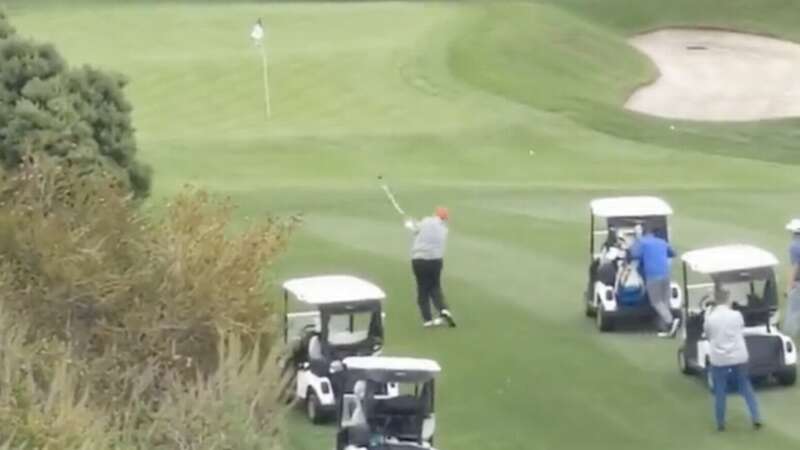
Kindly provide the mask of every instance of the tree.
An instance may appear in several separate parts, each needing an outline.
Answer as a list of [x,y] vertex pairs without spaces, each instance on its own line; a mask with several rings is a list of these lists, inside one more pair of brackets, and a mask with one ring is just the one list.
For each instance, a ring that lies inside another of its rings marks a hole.
[[10,36],[15,33],[14,28],[8,22],[6,17],[4,13],[0,10],[0,39],[4,39]]
[[132,108],[122,92],[127,82],[122,76],[108,73],[91,67],[70,68],[55,48],[49,44],[40,44],[17,35],[4,16],[0,15],[0,161],[6,170],[15,170],[21,162],[21,155],[30,152],[41,152],[51,157],[65,161],[69,165],[77,164],[89,171],[101,170],[112,174],[139,197],[145,197],[150,191],[151,169],[135,159],[137,149],[131,117]]

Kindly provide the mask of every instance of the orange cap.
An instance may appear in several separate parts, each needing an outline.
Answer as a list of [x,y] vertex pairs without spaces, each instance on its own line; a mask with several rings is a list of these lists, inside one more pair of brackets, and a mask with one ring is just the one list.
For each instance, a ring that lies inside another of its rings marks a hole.
[[448,220],[449,218],[449,210],[445,207],[443,207],[439,206],[441,207],[437,207],[434,214],[442,220]]

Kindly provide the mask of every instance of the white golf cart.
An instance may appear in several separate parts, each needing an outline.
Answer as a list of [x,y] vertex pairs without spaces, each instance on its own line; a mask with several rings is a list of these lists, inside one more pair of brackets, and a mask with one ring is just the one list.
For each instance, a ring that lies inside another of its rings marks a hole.
[[[612,331],[621,319],[652,320],[656,313],[650,305],[636,262],[629,262],[627,258],[628,252],[637,239],[636,232],[637,226],[646,227],[655,230],[655,234],[668,241],[669,237],[668,217],[673,213],[672,208],[663,200],[655,197],[638,196],[634,197],[616,197],[595,199],[590,204],[589,267],[588,282],[584,297],[585,312],[588,317],[595,317],[597,326],[600,331]],[[670,306],[675,316],[679,315],[682,302],[682,295],[677,283],[672,283],[671,290]],[[635,278],[639,283],[628,283]]]
[[[340,405],[336,450],[400,450],[433,449],[435,428],[435,378],[441,370],[437,362],[425,359],[388,357],[354,357],[343,360],[343,374],[346,382],[354,386],[353,393],[343,393]],[[381,397],[377,395],[384,384],[399,388],[401,395],[393,398]]]
[[[314,423],[321,423],[335,415],[337,390],[348,389],[330,369],[345,358],[351,356],[369,356],[379,354],[382,349],[384,335],[382,305],[385,295],[381,289],[370,282],[348,275],[329,275],[288,280],[283,284],[284,296],[284,339],[290,352],[286,367],[293,368],[296,379],[294,395],[304,402],[308,418]],[[393,395],[384,388],[383,395]]]
[[711,388],[709,365],[710,344],[703,332],[706,312],[713,306],[715,282],[730,294],[729,300],[733,308],[741,312],[745,321],[745,338],[750,357],[749,364],[749,375],[756,380],[766,380],[772,376],[780,385],[793,385],[796,380],[797,355],[795,345],[791,338],[783,334],[777,329],[778,293],[774,270],[779,261],[770,253],[757,247],[746,245],[729,245],[691,251],[683,255],[683,288],[685,299],[683,326],[680,333],[682,343],[678,351],[678,366],[684,374],[694,374],[706,372],[708,384]]

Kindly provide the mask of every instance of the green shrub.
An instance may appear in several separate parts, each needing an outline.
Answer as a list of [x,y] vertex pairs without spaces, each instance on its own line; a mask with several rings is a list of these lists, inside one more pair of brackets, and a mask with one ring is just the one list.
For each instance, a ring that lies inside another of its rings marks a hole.
[[[281,378],[272,371],[275,362],[267,356],[280,339],[273,303],[266,299],[265,271],[284,248],[295,221],[268,219],[235,232],[231,231],[234,209],[229,201],[220,201],[201,191],[188,188],[164,207],[163,214],[151,217],[137,208],[135,199],[115,176],[99,173],[84,173],[80,166],[57,165],[53,159],[27,155],[19,169],[0,177],[0,305],[12,320],[28,324],[26,342],[68,345],[71,367],[80,374],[80,388],[86,392],[87,405],[105,412],[115,426],[136,430],[150,422],[163,437],[168,434],[152,412],[172,408],[168,416],[180,415],[183,406],[197,402],[211,414],[210,423],[222,430],[263,417],[243,405],[262,410],[262,403],[274,409],[276,403],[256,399],[274,394],[270,387]],[[237,373],[237,383],[231,384],[229,375],[238,358],[245,358]],[[198,434],[191,422],[173,424],[188,430],[185,435]],[[52,372],[43,379],[53,379],[59,366],[53,362]],[[182,417],[193,421],[186,409]],[[253,423],[245,428],[264,429]]]
[[15,30],[8,21],[6,16],[4,12],[0,9],[0,39],[4,39],[14,34]]
[[246,346],[236,334],[227,334],[219,342],[219,367],[212,376],[199,379],[192,383],[184,383],[177,379],[168,384],[165,397],[154,415],[152,424],[146,435],[145,442],[139,441],[139,447],[160,450],[210,448],[222,450],[269,450],[280,448],[283,406],[280,400],[281,386],[277,361],[271,356],[264,364],[257,348],[246,351]]
[[[29,329],[0,312],[0,450],[184,450],[277,450],[282,443],[283,407],[279,397],[282,387],[277,362],[273,357],[262,359],[258,347],[249,348],[237,334],[223,334],[218,342],[219,365],[215,371],[194,380],[184,380],[174,374],[166,374],[162,380],[163,392],[160,401],[155,404],[139,397],[136,388],[132,391],[127,404],[104,407],[92,404],[91,386],[83,380],[79,365],[70,357],[67,345],[54,341],[28,341]],[[138,373],[131,373],[127,382],[132,386],[147,384],[157,369],[152,366],[143,366]]]
[[127,83],[123,76],[107,73],[90,67],[70,68],[53,45],[41,44],[18,36],[4,16],[0,15],[0,158],[6,169],[16,168],[24,153],[32,151],[45,154],[52,158],[83,165],[88,170],[104,170],[112,174],[139,197],[148,195],[151,182],[151,169],[135,159],[137,149],[131,117],[132,108],[122,92]]

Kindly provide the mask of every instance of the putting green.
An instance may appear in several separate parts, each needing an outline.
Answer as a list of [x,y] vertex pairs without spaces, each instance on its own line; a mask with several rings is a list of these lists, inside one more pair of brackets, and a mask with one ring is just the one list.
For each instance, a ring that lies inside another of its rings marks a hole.
[[[782,10],[780,0],[751,2],[695,0],[633,2],[573,0],[532,3],[467,4],[416,2],[273,3],[173,2],[36,2],[8,1],[11,16],[20,33],[55,42],[72,63],[91,63],[128,74],[142,156],[155,167],[155,196],[167,195],[189,181],[233,197],[248,216],[304,212],[306,222],[276,274],[278,278],[324,272],[352,272],[379,282],[388,292],[388,353],[438,358],[445,370],[439,392],[437,445],[443,449],[710,449],[793,448],[800,445],[800,431],[794,422],[800,398],[797,389],[770,389],[760,394],[768,429],[755,435],[747,426],[741,401],[731,399],[729,433],[713,434],[710,399],[700,381],[678,374],[675,359],[676,344],[645,335],[599,335],[582,313],[581,296],[586,274],[587,204],[592,197],[618,193],[651,193],[665,196],[677,211],[672,225],[678,250],[740,240],[767,247],[785,259],[783,224],[794,214],[798,182],[797,121],[732,125],[666,121],[625,112],[622,106],[630,91],[655,75],[648,61],[625,43],[629,34],[659,26],[702,24],[797,35],[797,12]],[[421,330],[415,309],[408,260],[408,235],[375,182],[377,174],[385,175],[405,209],[422,215],[441,203],[451,207],[452,231],[446,263],[446,289],[461,327],[456,330]],[[264,120],[259,55],[248,40],[249,28],[260,15],[268,26],[273,119]],[[292,415],[291,449],[332,448],[334,429],[307,425],[298,412]]]

